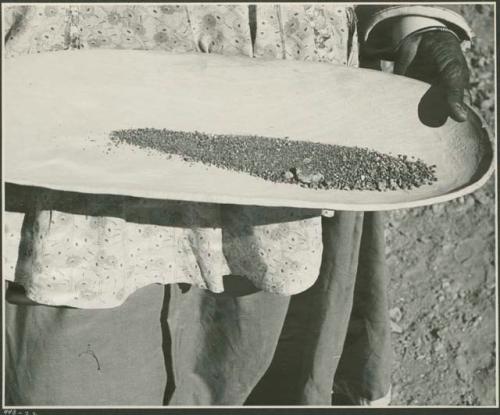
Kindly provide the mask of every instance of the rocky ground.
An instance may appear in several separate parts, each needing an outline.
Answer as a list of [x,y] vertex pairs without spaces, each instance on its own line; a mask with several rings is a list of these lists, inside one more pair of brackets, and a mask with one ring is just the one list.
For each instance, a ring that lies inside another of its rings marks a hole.
[[[430,207],[393,211],[388,216],[387,239],[388,268],[391,278],[390,284],[391,312],[395,358],[393,374],[393,405],[495,405],[496,379],[495,244],[495,184],[493,178],[479,191],[460,199]],[[477,36],[466,56],[471,68],[471,102],[482,114],[494,132],[494,13],[492,5],[462,5],[462,15],[468,20]]]

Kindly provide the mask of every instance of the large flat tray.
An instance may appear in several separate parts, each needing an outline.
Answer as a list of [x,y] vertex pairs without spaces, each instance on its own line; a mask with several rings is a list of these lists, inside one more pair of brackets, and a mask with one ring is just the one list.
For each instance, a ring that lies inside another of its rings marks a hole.
[[[430,126],[421,101],[430,86],[415,80],[371,70],[356,69],[327,64],[273,60],[262,60],[199,54],[170,54],[161,52],[96,50],[92,51],[69,51],[25,56],[4,61],[3,94],[3,145],[4,177],[7,182],[78,192],[237,204],[349,210],[383,210],[413,207],[446,201],[473,191],[482,185],[493,171],[494,155],[487,128],[479,115],[471,109],[466,123],[457,123],[450,119],[440,126]],[[290,184],[277,184],[244,174],[187,162],[178,157],[167,158],[161,154],[121,145],[108,150],[110,131],[129,128],[162,128],[223,134],[250,134],[370,148],[381,152],[413,156],[436,166],[437,183],[412,190],[384,191],[313,190]],[[430,107],[429,115],[440,109]]]

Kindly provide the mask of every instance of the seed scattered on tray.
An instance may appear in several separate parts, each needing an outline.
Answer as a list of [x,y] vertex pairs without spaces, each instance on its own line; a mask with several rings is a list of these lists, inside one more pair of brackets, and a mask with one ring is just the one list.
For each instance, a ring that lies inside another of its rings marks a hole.
[[436,182],[435,165],[430,166],[420,160],[404,155],[393,156],[364,148],[292,140],[287,138],[274,138],[253,136],[214,134],[146,128],[113,131],[110,137],[115,145],[126,144],[149,150],[156,150],[165,154],[182,156],[185,161],[196,162],[234,171],[243,172],[272,182],[293,183],[309,188],[351,190],[376,190],[380,191],[404,189],[408,190]]

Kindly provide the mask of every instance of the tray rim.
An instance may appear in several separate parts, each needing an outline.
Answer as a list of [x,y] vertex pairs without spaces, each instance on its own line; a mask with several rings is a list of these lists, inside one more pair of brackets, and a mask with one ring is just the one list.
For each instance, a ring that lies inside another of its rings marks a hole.
[[[480,177],[474,181],[456,190],[439,195],[411,201],[407,201],[384,203],[349,203],[335,202],[325,203],[325,207],[321,202],[312,202],[296,199],[292,200],[283,198],[278,200],[274,200],[267,197],[247,197],[243,194],[237,196],[223,195],[208,195],[201,193],[159,191],[144,189],[124,193],[119,191],[100,190],[93,186],[80,185],[70,186],[48,183],[40,183],[36,180],[10,180],[6,179],[5,171],[2,165],[2,182],[28,186],[42,187],[55,190],[91,194],[131,196],[132,197],[188,201],[207,203],[229,204],[278,207],[357,211],[382,211],[402,209],[425,206],[449,201],[466,195],[473,192],[483,186],[494,173],[497,159],[496,138],[491,129],[478,110],[467,103],[467,108],[475,116],[478,132],[482,139],[490,141],[491,160],[487,169],[483,171]],[[384,75],[384,72],[367,69]],[[418,82],[419,81],[404,77],[404,78]],[[2,131],[5,126],[2,122]],[[358,68],[365,70],[367,68]]]

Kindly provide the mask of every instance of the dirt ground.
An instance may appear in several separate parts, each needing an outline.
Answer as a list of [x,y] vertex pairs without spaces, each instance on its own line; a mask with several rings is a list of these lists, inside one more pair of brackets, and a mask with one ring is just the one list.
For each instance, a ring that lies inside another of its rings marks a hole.
[[[472,194],[454,201],[423,208],[392,211],[387,218],[387,238],[388,270],[390,277],[391,318],[393,326],[393,342],[395,353],[395,364],[393,370],[393,405],[495,405],[496,380],[495,245],[495,185],[493,177],[483,188]],[[471,70],[471,102],[482,114],[494,132],[494,11],[491,5],[462,5],[462,14],[471,25],[477,37],[466,54]]]

